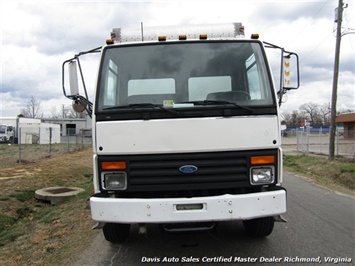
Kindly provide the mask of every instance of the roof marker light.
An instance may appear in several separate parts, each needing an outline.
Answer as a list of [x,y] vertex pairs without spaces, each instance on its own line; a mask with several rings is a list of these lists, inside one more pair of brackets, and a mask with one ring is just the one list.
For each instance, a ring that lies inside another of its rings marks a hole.
[[166,41],[166,36],[158,36],[158,40],[161,41]]
[[255,33],[251,35],[251,39],[259,39],[259,34]]
[[107,46],[108,45],[114,44],[114,43],[113,39],[107,39],[106,42]]
[[206,40],[207,38],[207,34],[200,34],[199,37],[201,40]]
[[179,40],[187,40],[187,35],[179,35]]

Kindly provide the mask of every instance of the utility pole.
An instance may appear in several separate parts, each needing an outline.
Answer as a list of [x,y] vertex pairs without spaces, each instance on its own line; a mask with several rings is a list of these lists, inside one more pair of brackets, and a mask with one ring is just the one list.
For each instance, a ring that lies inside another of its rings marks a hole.
[[336,119],[336,115],[337,93],[338,80],[339,68],[339,60],[340,52],[341,36],[342,20],[343,4],[343,0],[339,0],[337,12],[337,15],[335,21],[337,24],[336,39],[335,58],[334,62],[333,83],[332,91],[331,110],[331,125],[329,145],[329,155],[328,159],[330,160],[334,160],[335,148],[335,143],[336,125],[335,121]]

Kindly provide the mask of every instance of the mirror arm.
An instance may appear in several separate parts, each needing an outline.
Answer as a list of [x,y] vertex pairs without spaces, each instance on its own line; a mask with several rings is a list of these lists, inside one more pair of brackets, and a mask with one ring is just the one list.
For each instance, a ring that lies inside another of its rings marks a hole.
[[84,90],[86,98],[87,100],[88,98],[88,96],[85,82],[81,66],[79,58],[79,57],[78,55],[77,59],[79,70],[82,82],[82,83]]
[[[297,89],[299,88],[300,84],[299,65],[299,58],[297,54],[296,53],[287,51],[283,48],[273,44],[267,42],[263,42],[265,46],[265,48],[280,49],[281,51],[281,60],[280,79],[280,87],[278,92],[277,93],[279,99],[278,103],[281,107],[283,94],[285,94],[288,90]],[[286,54],[286,57],[295,56],[297,61],[296,67],[297,69],[297,86],[295,87],[284,87],[283,84],[283,58],[285,57],[284,54]]]
[[92,110],[93,104],[86,98],[80,95],[75,95],[77,96],[70,96],[70,98],[75,102],[73,103],[78,103],[84,107],[86,111],[89,115],[91,118],[92,116]]
[[[81,104],[85,109],[91,118],[92,114],[92,108],[93,104],[89,100],[85,82],[80,62],[79,57],[86,54],[93,53],[100,53],[102,48],[102,46],[86,51],[80,53],[75,55],[74,57],[63,62],[62,67],[62,87],[64,96],[72,100],[77,103]],[[79,95],[68,95],[65,86],[65,66],[74,61],[78,62],[78,66],[80,73],[81,80],[85,94],[85,97],[82,96],[78,94]]]

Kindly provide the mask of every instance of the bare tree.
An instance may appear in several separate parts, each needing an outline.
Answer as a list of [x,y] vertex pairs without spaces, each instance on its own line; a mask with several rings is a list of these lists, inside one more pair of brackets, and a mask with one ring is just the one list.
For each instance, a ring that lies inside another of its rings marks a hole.
[[60,112],[59,117],[62,118],[68,118],[69,116],[70,111],[70,107],[66,106],[63,104],[62,103]]
[[81,113],[76,112],[70,105],[66,105],[62,104],[59,111],[57,111],[57,109],[55,106],[51,108],[51,118],[57,119],[74,118],[84,118],[85,116],[85,112]]
[[70,111],[70,107],[66,106],[63,104],[62,104],[59,111],[57,110],[57,106],[55,106],[51,107],[51,118],[56,119],[68,118],[69,116]]
[[322,104],[324,105],[320,105],[319,110],[320,114],[322,117],[322,125],[325,126],[330,126],[330,115],[329,117],[330,111],[330,105],[326,103]]
[[300,106],[299,109],[303,112],[308,115],[312,126],[320,125],[322,124],[320,116],[320,110],[319,112],[320,107],[319,104],[314,103],[310,102],[311,103],[306,103]]
[[50,110],[50,114],[51,112],[50,118],[54,119],[58,119],[60,117],[58,115],[56,106],[52,106]]
[[33,96],[32,96],[30,100],[27,103],[26,107],[21,109],[21,113],[24,117],[35,118],[43,118],[43,112],[41,106],[41,102]]
[[[311,126],[330,126],[330,108],[329,103],[320,104],[312,103],[306,103],[298,107],[300,111],[294,110],[291,112],[286,112],[282,114],[283,122],[284,120],[287,126],[295,127],[299,127],[304,125],[304,120],[311,121]],[[337,115],[354,112],[354,110],[350,109],[340,109],[337,111]]]
[[292,116],[290,112],[284,112],[286,113],[282,113],[282,122],[283,122],[287,125],[291,126],[291,122]]
[[295,110],[291,112],[287,112],[283,114],[283,118],[286,123],[287,126],[294,127],[300,127],[304,125],[303,121],[307,119],[307,116],[302,112],[300,112],[296,110]]

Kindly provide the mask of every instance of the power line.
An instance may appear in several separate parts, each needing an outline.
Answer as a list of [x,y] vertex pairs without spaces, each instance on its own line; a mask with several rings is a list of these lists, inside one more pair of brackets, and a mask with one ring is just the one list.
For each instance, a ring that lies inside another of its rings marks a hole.
[[308,26],[308,25],[312,23],[316,17],[326,4],[329,0],[326,0],[320,8],[316,12],[308,22],[290,42],[291,43],[293,43],[298,37]]
[[330,32],[326,37],[325,39],[324,39],[316,46],[304,56],[302,58],[300,61],[300,63],[302,62],[310,56],[313,52],[315,50],[320,46],[331,36],[333,36],[333,32]]

